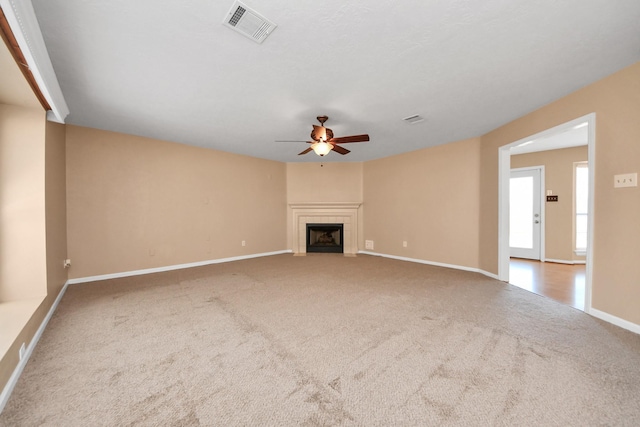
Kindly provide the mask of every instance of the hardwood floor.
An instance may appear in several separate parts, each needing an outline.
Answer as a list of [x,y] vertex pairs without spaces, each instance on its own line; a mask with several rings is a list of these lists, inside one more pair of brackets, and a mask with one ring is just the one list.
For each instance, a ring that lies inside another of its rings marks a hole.
[[510,260],[509,283],[540,295],[542,295],[584,311],[585,297],[585,264],[571,265],[512,258]]

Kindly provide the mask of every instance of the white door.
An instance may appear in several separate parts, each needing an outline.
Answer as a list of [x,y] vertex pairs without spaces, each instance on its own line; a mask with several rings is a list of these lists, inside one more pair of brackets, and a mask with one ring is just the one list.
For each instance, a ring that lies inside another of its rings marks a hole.
[[541,206],[541,169],[536,167],[531,169],[511,169],[509,192],[510,197],[509,232],[510,256],[514,257],[541,260],[541,233],[542,229]]

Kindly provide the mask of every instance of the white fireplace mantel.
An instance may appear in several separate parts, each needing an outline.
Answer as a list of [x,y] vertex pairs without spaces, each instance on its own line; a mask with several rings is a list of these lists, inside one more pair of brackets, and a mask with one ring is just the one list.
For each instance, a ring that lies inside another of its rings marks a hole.
[[311,223],[336,224],[343,224],[343,249],[345,255],[355,255],[358,250],[358,210],[362,204],[361,202],[300,202],[289,204],[292,214],[292,250],[294,254],[306,254],[306,224]]
[[298,203],[293,203],[289,204],[290,208],[295,209],[300,209],[313,210],[317,209],[321,210],[334,209],[358,209],[362,203],[356,202],[300,202]]

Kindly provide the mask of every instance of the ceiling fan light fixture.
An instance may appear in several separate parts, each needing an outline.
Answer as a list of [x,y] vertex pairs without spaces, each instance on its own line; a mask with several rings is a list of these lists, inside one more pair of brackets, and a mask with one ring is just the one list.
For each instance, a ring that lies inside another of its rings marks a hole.
[[322,126],[313,125],[313,130],[311,133],[311,141],[297,141],[300,142],[305,142],[311,145],[297,155],[304,155],[313,150],[318,156],[324,156],[331,151],[333,151],[341,155],[349,154],[351,151],[341,146],[341,144],[363,142],[371,141],[368,134],[354,135],[342,137],[334,137],[333,131],[331,129],[324,127],[324,123],[328,120],[328,116],[318,116],[317,118],[321,125]]
[[324,156],[329,153],[332,149],[333,148],[331,144],[325,141],[321,140],[320,142],[317,142],[311,145],[311,147],[316,154],[320,156]]

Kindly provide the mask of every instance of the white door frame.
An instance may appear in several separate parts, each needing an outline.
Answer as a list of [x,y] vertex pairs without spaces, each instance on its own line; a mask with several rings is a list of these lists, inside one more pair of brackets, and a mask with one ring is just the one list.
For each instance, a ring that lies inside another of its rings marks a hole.
[[529,140],[547,137],[570,129],[586,121],[588,125],[588,154],[589,170],[588,174],[589,184],[589,202],[588,229],[585,278],[585,312],[590,314],[592,295],[592,274],[594,246],[593,241],[594,219],[595,215],[594,204],[595,183],[594,181],[596,160],[595,155],[595,137],[596,113],[591,113],[544,131],[508,144],[499,148],[499,181],[498,185],[499,199],[498,219],[499,223],[498,248],[498,279],[508,283],[509,277],[509,182],[511,168],[510,164],[511,148],[520,145]]
[[539,239],[539,243],[540,247],[539,252],[540,256],[539,261],[545,261],[545,233],[546,229],[545,210],[545,191],[546,187],[545,182],[545,168],[544,164],[539,166],[532,166],[510,169],[510,173],[514,172],[532,170],[538,170],[540,177],[540,191],[539,195],[540,209],[539,218],[540,222],[539,231],[540,234]]

